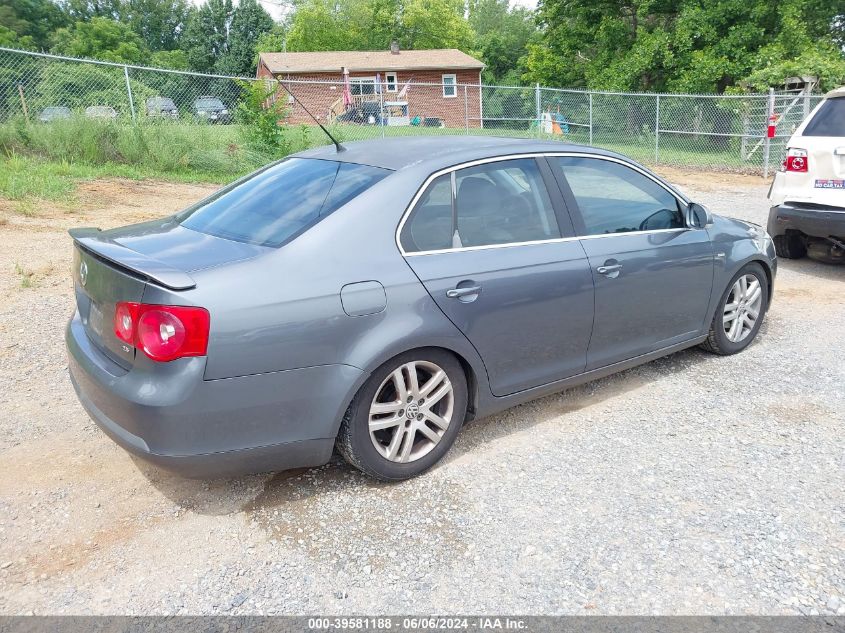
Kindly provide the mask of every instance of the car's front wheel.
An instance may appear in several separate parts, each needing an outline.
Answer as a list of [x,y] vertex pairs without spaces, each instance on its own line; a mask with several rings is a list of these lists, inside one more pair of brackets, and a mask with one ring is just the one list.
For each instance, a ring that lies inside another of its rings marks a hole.
[[345,415],[335,445],[347,461],[367,474],[383,480],[396,481],[419,475],[437,462],[450,448],[463,423],[467,408],[467,381],[461,365],[453,355],[440,349],[421,349],[402,354],[380,366],[357,393]]
[[755,338],[761,326],[768,304],[768,282],[766,274],[759,263],[751,262],[742,268],[732,279],[722,296],[713,318],[707,340],[700,345],[703,349],[722,355],[736,354],[746,348]]

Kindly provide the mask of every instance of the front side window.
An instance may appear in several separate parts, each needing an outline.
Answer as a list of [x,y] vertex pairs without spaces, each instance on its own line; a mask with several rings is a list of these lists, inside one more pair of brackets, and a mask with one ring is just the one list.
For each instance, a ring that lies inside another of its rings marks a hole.
[[803,132],[802,136],[826,137],[845,137],[845,98],[833,98],[826,101],[807,125]]
[[663,187],[630,167],[612,161],[579,157],[549,157],[551,164],[560,169],[574,196],[584,225],[583,235],[599,235],[651,230],[685,228],[684,218],[676,197]]
[[452,196],[452,174],[442,175],[433,181],[420,199],[403,227],[400,240],[405,251],[412,252],[521,243],[555,239],[561,236],[551,202],[535,160],[531,158],[502,161],[461,169],[454,172],[456,197]]
[[292,158],[272,165],[223,190],[217,195],[183,212],[179,217],[182,225],[190,229],[228,239],[267,246],[279,246],[318,220],[342,206],[389,174],[389,170],[351,163],[314,159]]
[[443,98],[449,98],[456,97],[457,93],[456,80],[456,74],[442,74],[443,94]]

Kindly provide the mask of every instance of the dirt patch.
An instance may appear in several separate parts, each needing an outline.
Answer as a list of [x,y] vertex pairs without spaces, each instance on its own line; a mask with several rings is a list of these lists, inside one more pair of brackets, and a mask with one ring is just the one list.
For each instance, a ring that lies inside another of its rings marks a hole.
[[31,213],[25,215],[17,212],[17,202],[0,199],[0,239],[5,247],[0,250],[0,292],[10,292],[61,285],[67,280],[72,253],[67,232],[71,228],[91,226],[107,229],[163,217],[188,206],[216,190],[214,185],[183,184],[157,181],[139,181],[124,179],[107,179],[80,183],[74,200],[56,201],[39,201],[33,205]]
[[653,168],[656,173],[674,183],[681,183],[685,186],[698,190],[709,191],[718,191],[727,188],[759,187],[768,186],[771,180],[756,176],[744,174],[706,172],[698,169],[663,166]]

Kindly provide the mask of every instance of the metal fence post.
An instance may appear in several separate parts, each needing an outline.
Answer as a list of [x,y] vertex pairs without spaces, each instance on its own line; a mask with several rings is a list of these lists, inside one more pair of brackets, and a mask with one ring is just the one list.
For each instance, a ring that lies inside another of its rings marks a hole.
[[[766,133],[764,144],[763,177],[768,179],[770,157],[771,141]],[[769,119],[774,113],[774,88],[770,88],[769,91],[767,102],[766,128],[768,127]]]
[[656,96],[656,104],[655,127],[655,139],[654,158],[655,162],[659,162],[659,143],[660,121],[660,96],[658,93]]
[[465,83],[464,88],[464,94],[465,116],[465,130],[466,134],[469,134],[469,124],[468,101],[468,96],[467,87]]
[[589,99],[589,145],[592,146],[593,144],[593,94],[591,91],[588,95]]
[[136,118],[134,103],[129,77],[128,66],[124,65],[124,73],[126,86],[132,121],[135,122]]
[[535,83],[535,97],[536,115],[537,135],[540,136],[542,131],[541,112],[541,98],[540,87],[539,83]]
[[385,120],[384,103],[383,90],[384,88],[380,83],[379,88],[379,100],[380,104],[379,121],[381,129],[381,134],[382,138],[385,138],[385,125],[384,127]]

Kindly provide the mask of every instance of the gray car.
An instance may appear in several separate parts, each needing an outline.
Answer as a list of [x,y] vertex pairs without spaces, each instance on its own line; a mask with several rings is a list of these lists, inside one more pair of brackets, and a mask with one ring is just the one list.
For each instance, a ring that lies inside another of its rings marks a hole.
[[108,435],[132,453],[188,475],[206,477],[325,464],[335,448],[352,464],[374,477],[396,481],[419,474],[444,457],[464,422],[697,345],[719,354],[739,353],[756,337],[771,299],[777,259],[769,235],[756,225],[713,215],[642,166],[611,152],[554,142],[480,137],[416,137],[352,143],[339,152],[332,146],[302,152],[261,169],[172,217],[113,230],[73,229],[76,311],[66,329],[70,376],[84,408]]

